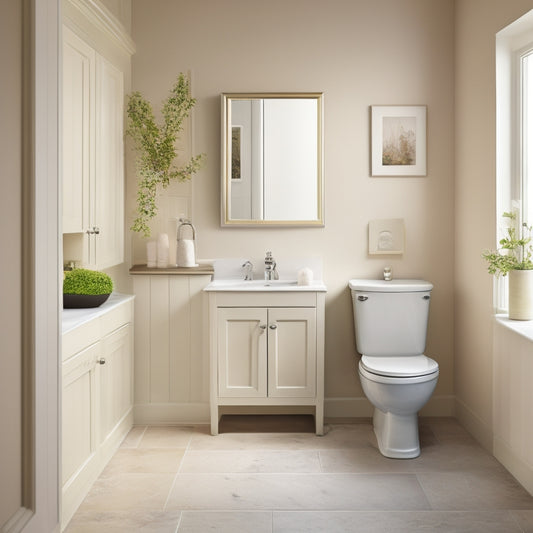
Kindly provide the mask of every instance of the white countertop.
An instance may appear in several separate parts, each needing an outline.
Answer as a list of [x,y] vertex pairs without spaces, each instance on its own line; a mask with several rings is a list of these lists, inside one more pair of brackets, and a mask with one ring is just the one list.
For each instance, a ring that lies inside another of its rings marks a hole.
[[78,309],[64,309],[62,312],[62,335],[78,327],[82,324],[104,314],[119,305],[129,300],[133,300],[135,296],[118,293],[112,293],[106,302],[99,307]]
[[295,280],[271,280],[273,281],[261,280],[245,281],[241,279],[237,280],[233,279],[219,279],[213,281],[206,286],[203,290],[209,292],[213,291],[254,292],[326,292],[327,288],[323,282],[319,281],[314,281],[308,285],[298,285]]

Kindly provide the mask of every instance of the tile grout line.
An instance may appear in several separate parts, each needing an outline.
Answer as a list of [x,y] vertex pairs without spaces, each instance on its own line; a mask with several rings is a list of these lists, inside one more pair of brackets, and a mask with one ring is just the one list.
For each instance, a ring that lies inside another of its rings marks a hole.
[[178,533],[181,523],[183,515],[183,511],[180,511],[180,513],[177,525],[176,524],[176,528],[174,532],[174,533]]
[[[163,509],[165,511],[167,510],[167,506],[172,492],[182,469],[183,463],[188,451],[195,431],[194,425],[189,438],[189,439],[185,448],[185,451],[181,459],[180,464],[171,485],[164,504]],[[179,522],[180,524],[183,511],[180,511],[180,520]]]

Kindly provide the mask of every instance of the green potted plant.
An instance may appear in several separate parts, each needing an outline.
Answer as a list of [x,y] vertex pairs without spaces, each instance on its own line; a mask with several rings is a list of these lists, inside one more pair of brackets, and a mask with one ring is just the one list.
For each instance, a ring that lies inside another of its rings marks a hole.
[[533,320],[533,256],[532,227],[524,223],[517,228],[517,214],[507,212],[502,215],[509,221],[505,236],[499,242],[500,246],[496,251],[490,250],[484,252],[483,257],[488,261],[488,272],[497,276],[505,276],[509,273],[509,318],[519,320]]
[[109,275],[102,272],[79,268],[65,272],[63,284],[63,308],[86,308],[97,307],[104,303],[109,297],[113,289],[113,282]]
[[170,92],[169,97],[163,102],[162,109],[163,122],[157,125],[151,104],[138,92],[133,92],[129,97],[127,106],[128,126],[126,133],[133,139],[137,154],[138,189],[137,194],[137,212],[131,229],[142,234],[146,237],[150,236],[149,221],[157,214],[156,198],[159,187],[166,188],[172,180],[187,181],[201,168],[205,158],[204,154],[194,156],[181,169],[173,165],[177,154],[175,143],[182,128],[184,119],[188,116],[196,101],[190,94],[189,80],[180,73]]

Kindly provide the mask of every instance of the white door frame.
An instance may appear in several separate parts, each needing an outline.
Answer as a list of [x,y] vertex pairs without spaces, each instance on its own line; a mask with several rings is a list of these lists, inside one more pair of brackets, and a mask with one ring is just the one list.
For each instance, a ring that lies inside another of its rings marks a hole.
[[24,0],[23,64],[24,78],[23,112],[22,231],[23,266],[22,299],[23,343],[21,357],[23,372],[22,494],[20,507],[2,527],[2,532],[47,533],[59,531],[60,428],[59,401],[60,304],[61,249],[59,245],[61,207],[58,201],[60,184],[59,101],[59,62],[60,0]]

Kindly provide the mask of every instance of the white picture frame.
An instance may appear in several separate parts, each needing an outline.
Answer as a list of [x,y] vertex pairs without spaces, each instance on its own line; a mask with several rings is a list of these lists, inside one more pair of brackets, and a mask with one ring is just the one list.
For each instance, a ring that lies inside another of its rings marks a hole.
[[371,176],[427,176],[427,106],[423,105],[398,106],[392,105],[371,106]]

